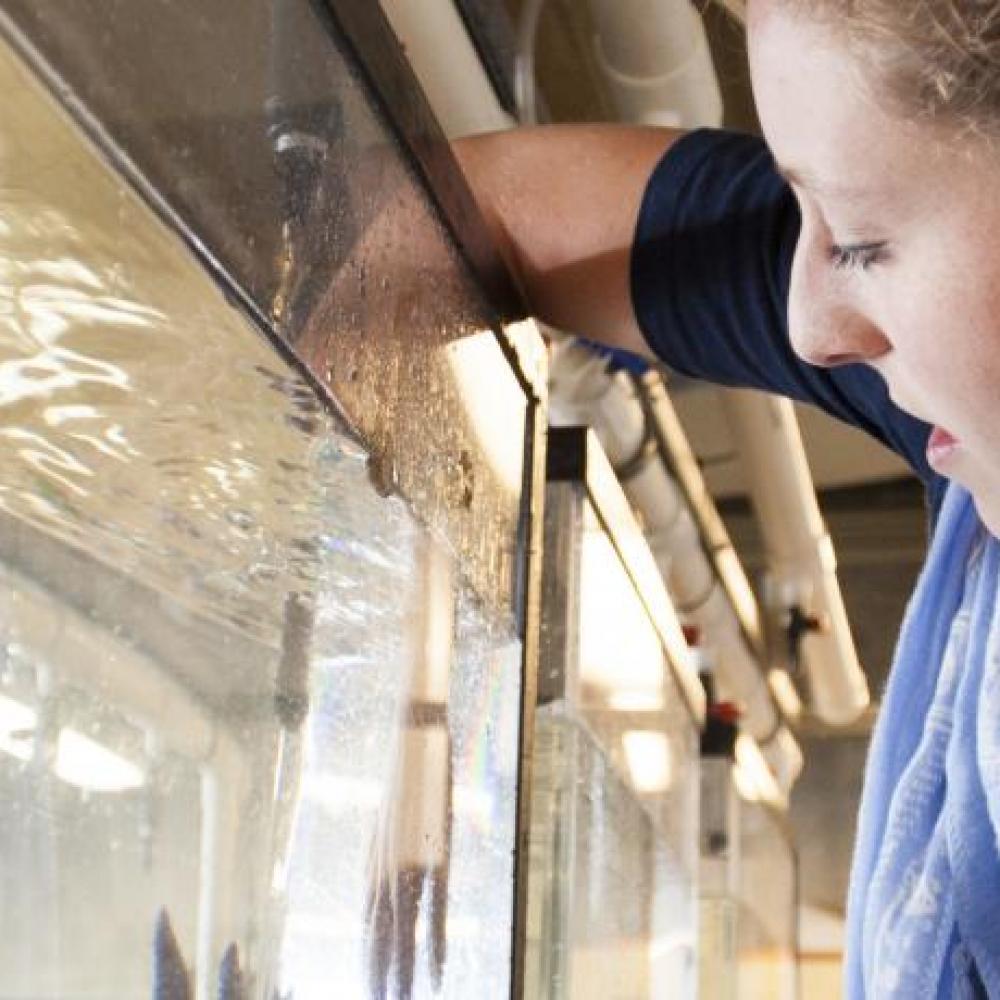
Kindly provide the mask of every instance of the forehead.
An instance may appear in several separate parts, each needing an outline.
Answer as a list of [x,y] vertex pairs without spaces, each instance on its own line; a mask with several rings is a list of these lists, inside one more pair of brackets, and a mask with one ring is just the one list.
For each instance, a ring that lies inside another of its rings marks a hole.
[[764,134],[779,164],[796,177],[835,193],[867,191],[874,186],[896,185],[922,164],[934,142],[929,141],[930,125],[920,126],[890,111],[879,100],[876,79],[851,51],[845,39],[831,27],[777,0],[753,0],[749,9],[749,49],[754,93]]

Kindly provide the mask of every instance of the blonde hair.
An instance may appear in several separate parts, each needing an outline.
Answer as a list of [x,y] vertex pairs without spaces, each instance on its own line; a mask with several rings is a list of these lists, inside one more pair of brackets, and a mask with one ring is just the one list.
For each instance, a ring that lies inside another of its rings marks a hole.
[[822,20],[823,24],[842,35],[862,61],[866,74],[876,85],[878,93],[902,113],[989,136],[1000,136],[1000,0],[772,0],[776,3]]

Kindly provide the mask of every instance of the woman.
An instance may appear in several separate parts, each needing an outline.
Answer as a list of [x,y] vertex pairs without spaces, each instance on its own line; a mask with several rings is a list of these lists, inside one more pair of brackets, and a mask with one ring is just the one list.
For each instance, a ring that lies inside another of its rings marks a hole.
[[721,382],[758,386],[811,402],[873,434],[908,459],[927,486],[936,528],[928,562],[908,612],[868,763],[848,905],[847,993],[850,997],[1000,997],[1000,623],[997,608],[1000,553],[1000,140],[1000,3],[995,0],[750,0],[748,20],[752,80],[766,142],[720,133],[607,128],[556,128],[466,141],[456,150],[534,308],[550,323],[661,359],[684,373]]

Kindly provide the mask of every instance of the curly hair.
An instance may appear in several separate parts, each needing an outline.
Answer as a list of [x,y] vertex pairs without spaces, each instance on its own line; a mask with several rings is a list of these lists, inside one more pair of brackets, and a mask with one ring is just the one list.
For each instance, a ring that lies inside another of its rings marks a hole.
[[1000,136],[1000,0],[774,0],[785,7],[818,19],[845,38],[877,84],[878,93],[903,113],[995,137]]

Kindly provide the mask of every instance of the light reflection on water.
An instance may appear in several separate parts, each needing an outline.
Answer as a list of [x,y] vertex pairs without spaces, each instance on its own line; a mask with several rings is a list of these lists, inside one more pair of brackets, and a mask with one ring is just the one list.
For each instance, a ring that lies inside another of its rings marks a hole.
[[[688,846],[697,825],[694,802],[685,815],[687,829],[681,837],[658,821],[657,811],[640,801],[607,752],[606,735],[594,731],[580,712],[562,700],[540,706],[536,716],[532,825],[531,907],[542,915],[535,928],[529,972],[530,995],[593,998],[612,996],[694,996],[696,992],[697,918],[697,883]],[[685,784],[697,779],[697,755],[691,752],[682,763]]]
[[[173,589],[182,580],[191,601],[204,601],[262,638],[273,639],[283,591],[309,586],[315,575],[311,550],[321,513],[312,484],[318,439],[340,439],[334,450],[351,465],[365,457],[342,438],[317,406],[306,386],[279,370],[274,354],[229,310],[211,309],[188,289],[198,278],[189,262],[170,255],[171,268],[151,267],[150,232],[137,205],[127,210],[109,185],[91,190],[85,217],[58,206],[58,191],[74,187],[70,164],[48,166],[32,185],[15,174],[21,159],[6,157],[4,168],[19,196],[5,202],[7,236],[0,247],[0,439],[4,472],[0,493],[2,509],[80,545],[111,566],[123,561],[148,582]],[[86,253],[87,265],[73,255]]]
[[[11,724],[0,723],[0,858],[9,859],[0,914],[0,982],[21,996],[150,995],[154,937],[158,968],[185,968],[197,996],[208,996],[227,944],[236,943],[248,996],[270,996],[279,985],[299,998],[330,995],[331,982],[358,996],[371,982],[365,908],[373,841],[397,790],[405,724],[421,595],[414,568],[421,531],[401,499],[376,495],[366,455],[206,277],[177,240],[107,172],[0,47],[0,536],[0,688]],[[447,957],[441,987],[447,996],[505,995],[508,988],[520,651],[507,609],[487,608],[458,587],[447,681],[447,754],[421,758],[427,783],[446,784],[453,813],[447,862]],[[56,765],[67,732],[125,781],[115,789]],[[431,995],[426,920],[415,913],[414,996]]]

